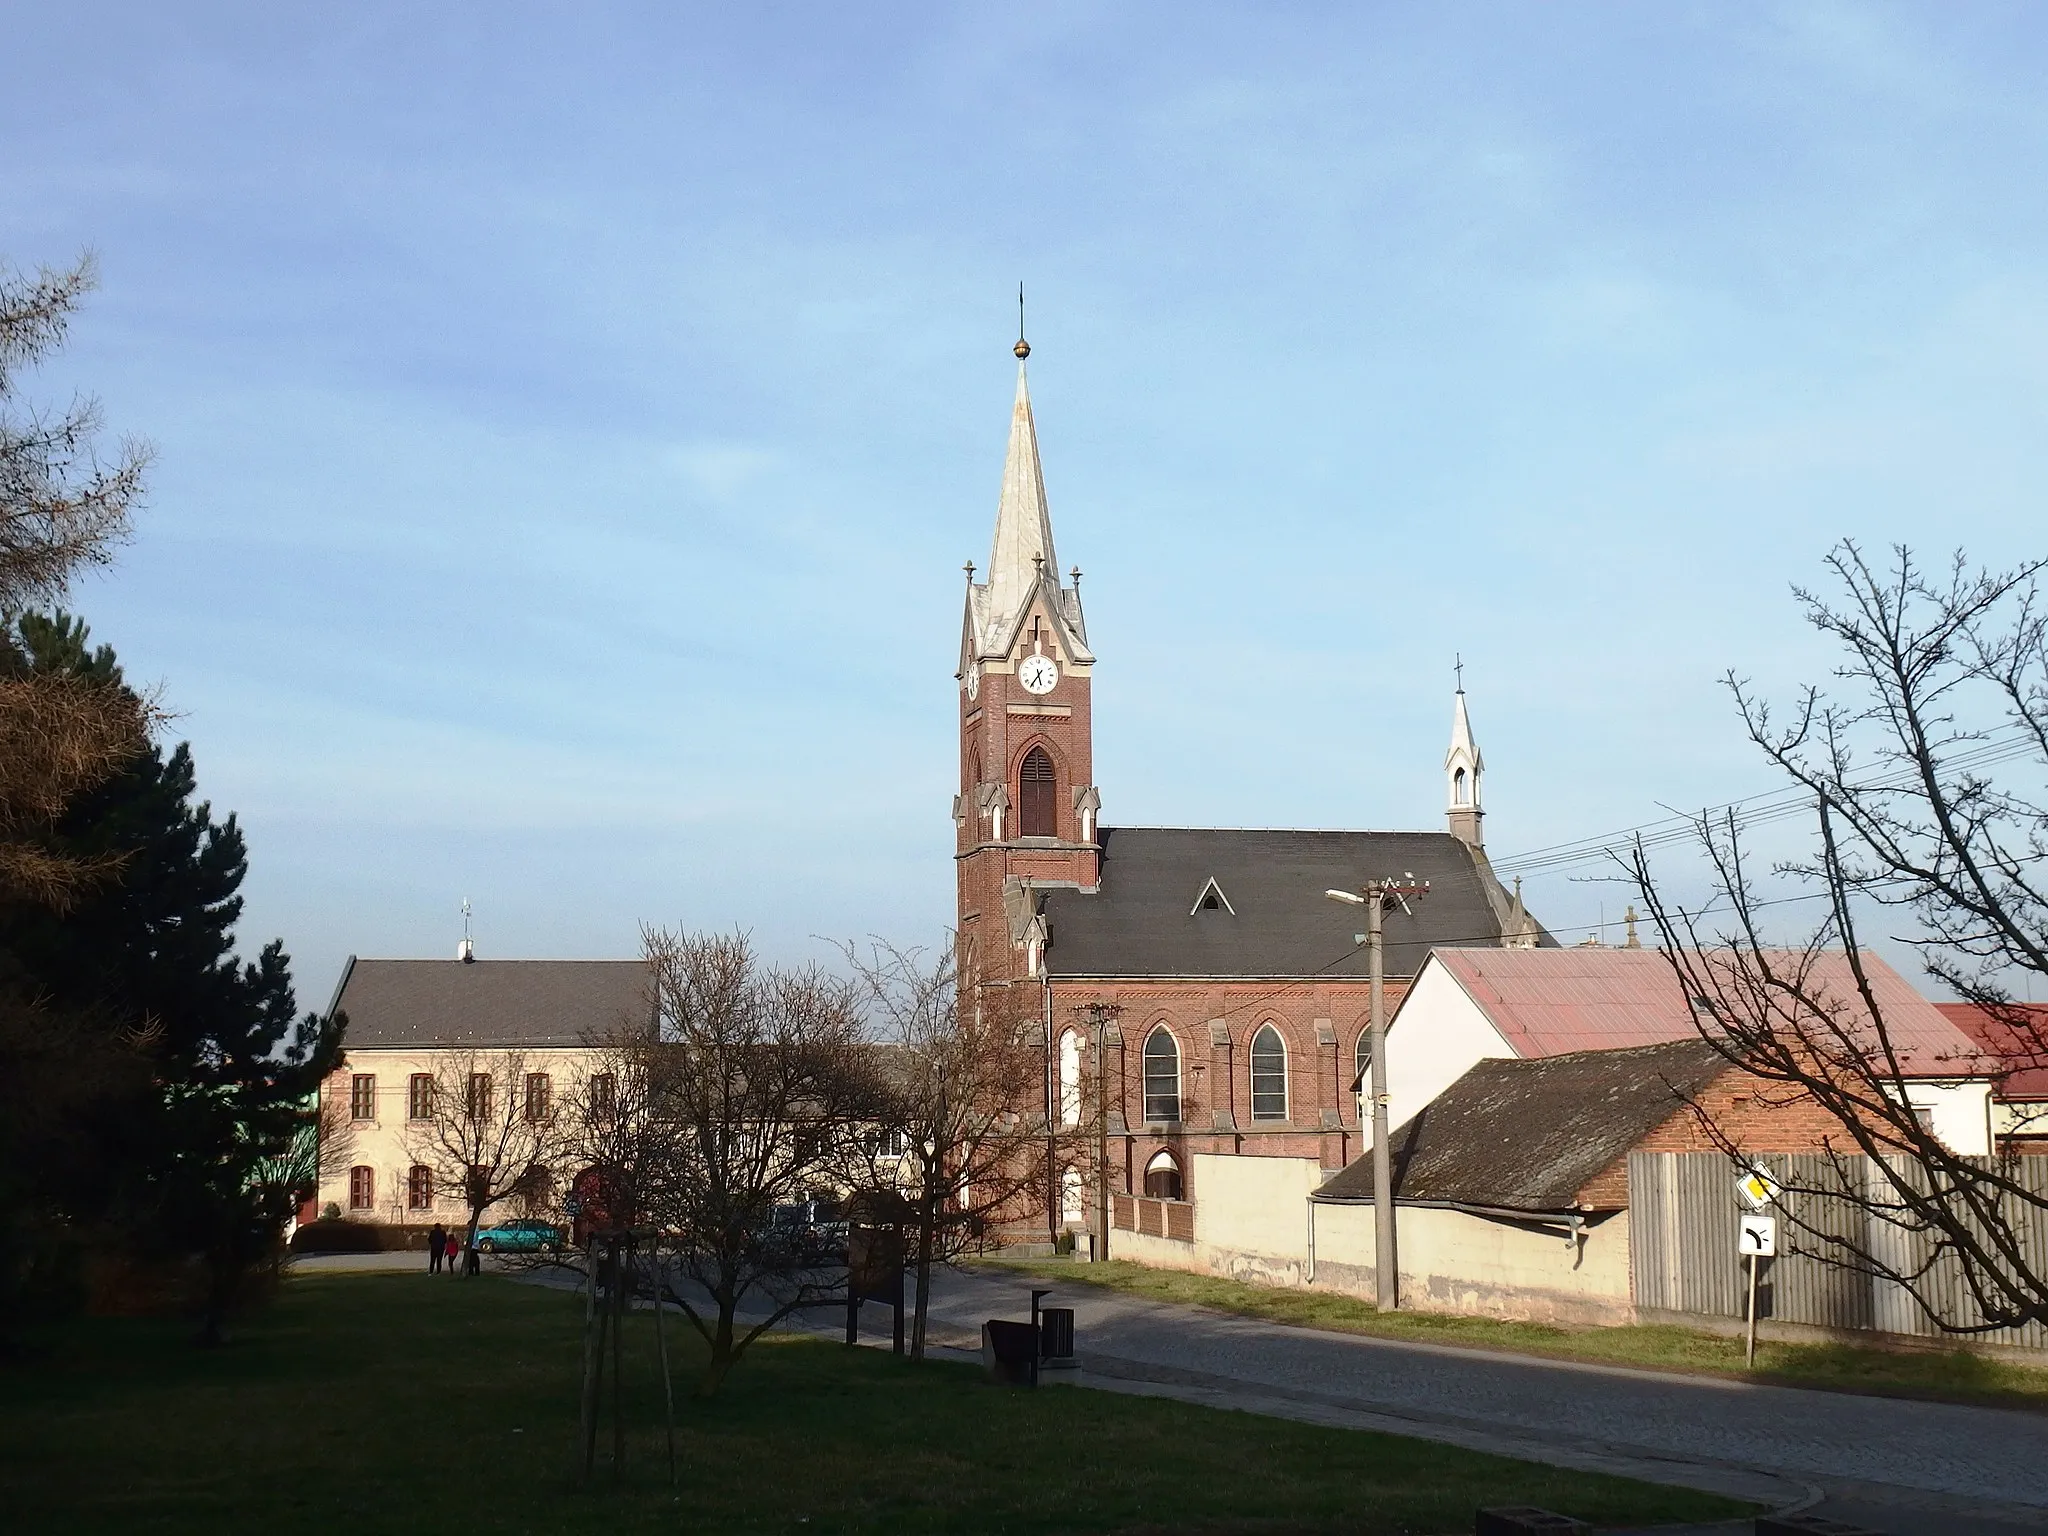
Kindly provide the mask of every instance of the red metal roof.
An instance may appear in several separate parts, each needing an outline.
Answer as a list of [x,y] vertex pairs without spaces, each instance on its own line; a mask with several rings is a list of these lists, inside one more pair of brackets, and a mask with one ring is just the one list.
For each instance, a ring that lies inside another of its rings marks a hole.
[[2048,1004],[2010,1004],[2007,1012],[2022,1015],[2025,1021],[1999,1019],[1974,1003],[1946,1003],[1936,1005],[1940,1012],[2010,1071],[1999,1086],[1998,1096],[2007,1100],[2048,1100]]
[[[1657,1044],[1698,1036],[1694,1011],[1663,951],[1574,947],[1557,949],[1438,948],[1431,958],[1452,973],[1517,1053],[1525,1058]],[[1909,1076],[1956,1077],[1988,1075],[1995,1068],[1981,1056],[1974,1041],[1877,955],[1864,951],[1862,962],[1893,1044]],[[1826,995],[1861,1013],[1860,998],[1845,954],[1816,956],[1807,975]],[[1791,952],[1771,952],[1770,957],[1788,969],[1800,959]],[[1727,962],[1708,953],[1705,964],[1724,967]]]

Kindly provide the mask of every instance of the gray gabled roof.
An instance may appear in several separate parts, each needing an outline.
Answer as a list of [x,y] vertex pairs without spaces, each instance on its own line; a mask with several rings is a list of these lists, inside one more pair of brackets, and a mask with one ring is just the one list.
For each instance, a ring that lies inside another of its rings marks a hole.
[[569,1047],[630,1032],[651,1033],[653,1011],[646,964],[640,960],[385,960],[350,958],[332,1006],[347,1015],[344,1048],[409,1047]]
[[[1326,888],[1357,890],[1370,878],[1413,874],[1431,887],[1408,911],[1390,910],[1385,921],[1387,975],[1415,975],[1432,946],[1499,944],[1508,900],[1472,848],[1448,833],[1150,828],[1102,828],[1102,880],[1097,891],[1051,890],[1044,899],[1049,936],[1045,965],[1053,976],[1090,976],[1365,977],[1367,950],[1353,939],[1366,928],[1363,910],[1327,899]],[[1229,907],[1195,910],[1210,880],[1227,896]]]
[[[1392,1134],[1394,1192],[1399,1199],[1539,1213],[1567,1212],[1579,1207],[1579,1192],[1732,1065],[1710,1042],[1693,1039],[1635,1048],[1588,1051],[1540,1059],[1492,1059],[1479,1062],[1441,1095]],[[1371,1200],[1373,1190],[1370,1156],[1352,1163],[1322,1186],[1315,1199]]]

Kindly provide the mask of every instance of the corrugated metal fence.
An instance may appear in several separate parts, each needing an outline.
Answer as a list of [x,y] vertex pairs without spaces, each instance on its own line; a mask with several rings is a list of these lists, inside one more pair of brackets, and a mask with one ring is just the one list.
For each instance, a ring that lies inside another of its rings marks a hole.
[[[1736,1319],[1745,1317],[1746,1267],[1737,1250],[1738,1220],[1747,1209],[1735,1195],[1735,1169],[1721,1154],[1633,1154],[1629,1157],[1631,1296],[1637,1308]],[[1786,1194],[1791,1210],[1778,1210],[1778,1254],[1762,1271],[1759,1317],[1834,1330],[1866,1330],[1924,1338],[1953,1338],[1929,1319],[1901,1285],[1817,1257],[1827,1246],[1797,1224],[1855,1240],[1902,1273],[1924,1266],[1934,1247],[1927,1236],[1902,1230],[1867,1209],[1852,1189],[1841,1193]],[[1968,1323],[1982,1320],[1955,1258],[1945,1255],[1921,1285],[1945,1317]],[[1816,1156],[1765,1156],[1755,1160],[1787,1185],[1818,1191],[1842,1189],[1829,1160]],[[2015,1182],[2048,1200],[2048,1157],[2027,1157],[2007,1166]],[[2048,1222],[2038,1207],[2015,1216],[2027,1224],[2027,1247],[2042,1272],[2048,1272]],[[1985,1342],[2048,1350],[2048,1327],[2031,1324],[1982,1336]],[[1867,1159],[1849,1161],[1852,1185],[1884,1179]]]

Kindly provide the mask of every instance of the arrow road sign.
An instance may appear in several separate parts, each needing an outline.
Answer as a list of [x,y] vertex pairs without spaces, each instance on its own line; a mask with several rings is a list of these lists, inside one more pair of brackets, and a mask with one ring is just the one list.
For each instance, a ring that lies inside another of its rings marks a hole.
[[1776,1218],[1761,1214],[1742,1214],[1739,1219],[1738,1250],[1741,1255],[1749,1257],[1772,1257],[1776,1251]]

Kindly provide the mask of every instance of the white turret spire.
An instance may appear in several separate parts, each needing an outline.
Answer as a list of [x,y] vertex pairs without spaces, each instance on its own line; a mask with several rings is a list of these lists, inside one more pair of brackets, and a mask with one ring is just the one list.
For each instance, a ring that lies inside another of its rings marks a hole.
[[1454,718],[1450,745],[1445,758],[1448,831],[1475,849],[1483,846],[1481,784],[1483,773],[1483,759],[1472,732],[1462,682],[1462,661],[1457,667],[1459,684],[1454,696]]

